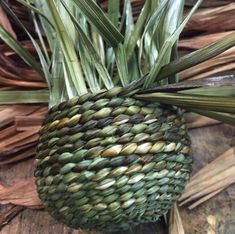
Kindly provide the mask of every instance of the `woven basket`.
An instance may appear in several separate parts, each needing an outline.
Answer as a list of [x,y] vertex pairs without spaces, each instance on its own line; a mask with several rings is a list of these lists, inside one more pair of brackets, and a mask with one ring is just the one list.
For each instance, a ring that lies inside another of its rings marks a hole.
[[180,195],[190,174],[192,161],[190,154],[190,142],[185,122],[179,109],[165,105],[137,100],[133,95],[123,94],[123,89],[118,86],[108,91],[103,91],[97,94],[89,94],[69,100],[51,108],[41,130],[37,149],[36,166],[35,174],[38,193],[46,209],[52,216],[73,228],[98,229],[98,230],[115,231],[129,228],[140,223],[156,221],[161,215],[165,214]]

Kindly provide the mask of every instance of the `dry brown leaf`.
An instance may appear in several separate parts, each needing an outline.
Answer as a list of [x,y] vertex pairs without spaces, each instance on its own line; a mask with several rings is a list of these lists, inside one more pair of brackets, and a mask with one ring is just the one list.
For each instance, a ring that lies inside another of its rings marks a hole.
[[[235,57],[234,54],[230,56],[229,54],[221,54],[220,56],[216,57],[198,65],[194,66],[193,68],[187,69],[184,71],[180,73],[180,80],[191,79],[193,80],[198,79],[210,77],[224,71],[226,71],[228,75],[229,74],[228,72],[234,68],[235,61]],[[235,48],[234,47],[233,52],[235,52]]]
[[7,17],[7,16],[3,10],[1,6],[0,7],[0,23],[15,39],[16,37],[16,35],[13,29],[12,28],[11,24]]
[[[230,3],[234,1],[232,0],[204,0],[201,5],[203,7],[222,6]],[[186,0],[186,5],[189,6],[194,6],[196,4],[197,0]]]
[[214,125],[220,123],[219,121],[206,117],[202,116],[198,116],[194,121],[188,123],[187,125],[189,129],[199,128],[202,127]]
[[37,72],[30,68],[25,64],[19,63],[19,61],[15,61],[14,59],[10,57],[5,55],[3,54],[4,53],[0,54],[0,75],[6,78],[10,78],[15,79],[27,81],[42,81],[42,78]]
[[185,190],[179,200],[181,202],[180,205],[183,205],[190,202],[194,202],[190,207],[190,209],[194,208],[207,200],[235,182],[235,148],[231,148],[225,152],[203,168],[191,178],[190,182],[186,186]]
[[[220,171],[222,171],[229,167],[230,166],[234,165],[235,161],[234,162],[235,152],[235,147],[232,147],[226,151],[204,167],[193,176],[192,177],[190,182],[193,186],[197,183],[201,181],[203,181],[207,178],[209,178]],[[215,165],[221,165],[217,168],[214,168],[217,166]],[[216,172],[212,171],[214,170],[218,170]]]
[[[5,44],[0,44],[0,50],[2,53],[3,54],[7,56],[11,56],[17,54],[14,51]],[[21,45],[27,50],[32,53],[35,52],[35,49],[31,41],[26,39],[27,40],[24,40],[20,41]]]
[[47,112],[43,112],[44,116],[35,116],[37,115],[31,116],[16,116],[15,120],[16,130],[19,131],[28,131],[32,130],[37,129],[38,132],[42,124],[42,122],[46,113]]
[[[232,48],[217,56],[213,58],[195,66],[191,68],[187,69],[180,73],[180,78],[181,80],[188,79],[198,79],[207,77],[215,75],[222,72],[227,71],[227,72],[234,69],[235,63],[235,47],[232,47]],[[186,48],[194,50],[195,49],[199,49],[204,46],[214,42],[216,39],[221,38],[227,33],[220,33],[214,35],[214,34],[202,36],[195,37],[185,40],[181,40],[180,44],[182,48]],[[231,33],[229,31],[228,34]]]
[[214,32],[227,31],[235,29],[234,21],[235,19],[235,4],[233,1],[232,3],[219,7],[214,7],[201,9],[193,15],[191,19],[187,25],[185,30],[195,31],[196,30],[202,32]]
[[37,209],[42,208],[42,204],[38,196],[33,177],[32,179],[23,181],[21,181],[12,186],[8,187],[6,187],[0,184],[0,204],[12,204],[22,206],[29,208]]
[[11,106],[0,106],[0,120],[2,125],[2,129],[0,132],[0,165],[4,165],[8,163],[17,162],[17,161],[31,157],[35,155],[35,146],[38,139],[38,133],[40,129],[42,121],[49,107],[42,105],[13,105]]
[[35,142],[32,142],[34,143],[24,145],[19,147],[14,148],[7,151],[1,152],[0,153],[0,165],[2,165],[6,164],[6,162],[12,163],[17,161],[17,159],[20,160],[25,159],[25,158],[33,156],[35,154],[32,154],[30,150],[30,152],[26,152],[33,147],[35,151]]
[[[24,141],[24,140],[30,138],[28,137],[35,136],[38,132],[38,128],[37,128],[35,129],[34,129],[26,131],[20,132],[17,134],[15,134],[11,137],[10,137],[7,139],[1,142],[0,143],[0,151],[2,151],[3,152],[4,150],[12,147],[12,145],[16,145],[16,147],[20,145],[16,143],[18,143]],[[28,143],[26,142],[28,141],[21,143],[19,144],[21,145]]]
[[200,115],[192,112],[187,112],[183,114],[186,121],[188,128],[191,129],[203,127],[209,126],[217,124],[221,123],[220,122],[216,120]]
[[178,45],[179,49],[183,50],[187,49],[188,50],[196,50],[204,47],[216,41],[221,39],[226,36],[234,32],[235,31],[228,31],[226,32],[221,32],[215,33],[205,34],[184,39],[184,38],[180,40]]
[[3,140],[5,138],[10,137],[17,133],[16,127],[14,125],[9,127],[8,127],[0,131],[0,140]]
[[193,209],[199,205],[213,197],[217,194],[224,190],[226,187],[222,187],[222,188],[211,193],[201,198],[193,203],[188,207],[190,210]]
[[[229,63],[222,66],[217,63],[212,64],[213,67],[207,67],[208,70],[209,68],[209,71],[203,72],[200,74],[199,74],[195,76],[190,77],[191,80],[201,79],[203,78],[212,77],[224,72],[226,72],[226,74],[228,74],[234,70],[235,66],[235,62],[231,62],[233,63]],[[201,67],[204,65],[205,67],[206,68],[205,64],[202,64]],[[203,69],[201,70],[203,71]],[[191,70],[192,72],[192,69]]]
[[[186,186],[186,190],[182,196],[183,197],[179,200],[184,199],[185,199],[180,205],[193,201],[216,191],[220,190],[221,188],[225,188],[234,183],[235,183],[235,166],[232,167],[225,170],[225,171],[218,174],[214,175],[214,177],[206,180],[200,183],[193,187],[194,188],[188,189]],[[184,198],[189,197],[186,199]]]
[[38,133],[40,129],[42,121],[48,109],[48,107],[44,105],[13,105],[11,106],[0,106],[0,123],[1,127],[0,136],[0,165],[4,165],[10,163],[16,162],[33,156],[35,155],[35,146],[38,139]]
[[4,104],[0,110],[0,127],[2,128],[7,125],[13,122],[14,122],[15,116],[22,115],[27,115],[31,114],[36,110],[38,109],[38,106],[34,105],[13,105],[5,106]]
[[1,152],[0,155],[0,166],[2,166],[10,163],[14,163],[19,161],[25,159],[35,156],[36,152],[36,149],[35,144],[30,144],[32,145],[27,145],[24,149],[17,151],[19,152],[9,151],[12,153],[8,154],[5,154],[5,157]]
[[7,78],[0,77],[0,85],[7,85],[19,87],[36,88],[45,88],[48,86],[43,82],[34,82],[22,81],[10,79],[5,79]]
[[[205,73],[212,73],[215,75],[217,74],[216,71],[211,72],[215,66],[219,66],[220,70],[222,70],[222,68],[221,68],[224,63],[224,61],[222,61],[216,60],[218,61],[212,60],[208,60],[208,61],[195,66],[193,70],[193,68],[187,69],[179,74],[181,82],[187,79],[195,80],[196,79],[201,79],[198,77],[204,78],[208,78],[207,74]],[[223,68],[224,71],[227,68]]]

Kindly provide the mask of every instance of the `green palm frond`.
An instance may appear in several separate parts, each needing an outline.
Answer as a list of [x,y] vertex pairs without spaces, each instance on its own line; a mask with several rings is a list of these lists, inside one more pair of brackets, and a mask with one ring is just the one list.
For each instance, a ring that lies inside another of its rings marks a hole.
[[[90,92],[98,92],[104,88],[109,89],[115,86],[127,87],[144,75],[145,78],[138,87],[139,92],[139,97],[173,105],[179,105],[185,108],[202,111],[231,112],[233,103],[232,97],[218,97],[215,103],[208,101],[215,93],[225,95],[233,93],[233,87],[218,87],[213,89],[201,87],[196,89],[183,90],[169,94],[157,89],[163,85],[177,81],[177,73],[190,67],[194,66],[219,54],[235,45],[235,37],[233,33],[218,41],[199,50],[179,58],[177,52],[177,42],[181,32],[192,15],[203,1],[198,1],[186,17],[182,20],[184,1],[162,0],[146,1],[135,23],[132,14],[131,0],[125,0],[123,5],[119,0],[108,0],[107,13],[103,10],[98,1],[88,0],[69,1],[61,0],[48,0],[44,1],[34,0],[17,0],[23,5],[28,8],[33,20],[40,44],[36,42],[32,36],[11,10],[4,0],[0,0],[6,11],[27,33],[37,51],[41,66],[37,62],[15,39],[10,36],[4,28],[0,27],[0,37],[10,46],[34,69],[40,74],[46,78],[50,92],[50,107],[67,99]],[[47,52],[46,44],[50,47],[51,54]],[[226,107],[221,104],[226,100]],[[42,26],[44,34],[39,30]],[[68,26],[72,30],[65,30]],[[207,96],[202,95],[206,92]]]

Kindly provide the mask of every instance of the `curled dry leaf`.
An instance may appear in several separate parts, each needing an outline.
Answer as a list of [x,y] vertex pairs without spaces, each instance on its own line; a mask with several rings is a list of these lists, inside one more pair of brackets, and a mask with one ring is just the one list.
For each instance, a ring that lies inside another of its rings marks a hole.
[[42,205],[40,200],[36,191],[35,184],[33,178],[29,180],[21,181],[9,187],[6,187],[0,184],[0,204],[10,204],[22,206],[29,208],[37,209],[42,208]]

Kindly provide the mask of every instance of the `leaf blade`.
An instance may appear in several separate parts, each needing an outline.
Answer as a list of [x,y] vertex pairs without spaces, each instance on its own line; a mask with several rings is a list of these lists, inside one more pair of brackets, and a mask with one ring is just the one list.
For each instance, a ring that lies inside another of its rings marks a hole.
[[35,62],[35,58],[22,46],[21,45],[17,40],[16,41],[8,31],[0,25],[0,35],[1,39],[17,53],[25,62],[36,70],[42,77],[44,76],[42,71],[41,68],[37,62]]
[[169,76],[170,75],[175,74],[181,71],[194,66],[210,59],[220,54],[226,50],[234,46],[235,46],[235,33],[231,33],[223,38],[203,48],[184,56],[175,61],[172,62],[164,66],[160,71],[158,77],[159,80],[163,79]]
[[180,25],[175,31],[165,42],[159,54],[159,56],[155,65],[151,70],[149,76],[144,85],[145,88],[150,87],[150,86],[155,80],[159,80],[158,74],[162,66],[166,64],[164,60],[166,60],[169,53],[169,51],[173,46],[177,40],[179,36],[186,24],[188,22],[192,15],[197,9],[202,2],[204,0],[198,0],[194,7],[192,8],[190,12]]
[[140,37],[142,29],[144,28],[144,25],[148,17],[148,12],[150,8],[150,1],[146,1],[140,14],[135,25],[132,33],[131,36],[130,36],[126,46],[127,50],[126,53],[127,61],[129,61],[135,48],[137,42]]
[[76,19],[66,6],[66,5],[63,0],[61,1],[69,14],[77,29],[77,32],[82,42],[84,47],[88,52],[91,57],[94,61],[94,64],[101,78],[107,89],[109,89],[113,87],[113,83],[110,77],[106,68],[102,62],[101,59],[95,49],[91,42],[86,35]]
[[192,109],[190,110],[201,115],[207,116],[207,117],[215,119],[227,124],[234,126],[235,126],[235,116],[229,114],[218,112],[208,111],[204,110]]
[[139,99],[147,100],[151,101],[155,101],[166,104],[173,105],[185,108],[186,109],[192,109],[206,110],[219,112],[228,113],[235,113],[235,98],[231,97],[217,97],[213,96],[195,95],[184,94],[174,93],[154,93],[150,94],[146,94],[136,95],[135,97]]
[[127,64],[126,53],[124,45],[120,44],[119,44],[117,48],[115,50],[116,63],[118,71],[118,72],[121,82],[124,88],[129,82],[128,68]]
[[123,36],[108,18],[104,13],[102,9],[92,0],[72,0],[79,8],[91,23],[96,27],[100,34],[101,34],[108,44],[115,48],[118,44],[124,40]]
[[49,97],[49,91],[47,90],[27,90],[25,91],[1,91],[0,94],[0,103],[1,105],[18,104],[40,103],[48,103]]
[[53,19],[54,26],[61,43],[60,44],[65,57],[65,60],[69,71],[69,75],[71,79],[72,84],[70,85],[73,86],[74,85],[79,95],[80,95],[84,94],[88,92],[86,86],[81,69],[79,65],[77,56],[74,48],[73,43],[67,33],[66,30],[57,10],[54,0],[46,0],[46,2],[51,12]]

